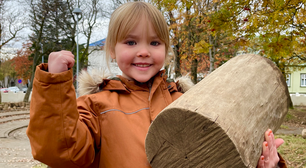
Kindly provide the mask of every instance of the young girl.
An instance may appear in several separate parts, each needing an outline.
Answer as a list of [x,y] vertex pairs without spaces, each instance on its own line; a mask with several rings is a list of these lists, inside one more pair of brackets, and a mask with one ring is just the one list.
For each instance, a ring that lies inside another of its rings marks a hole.
[[[76,99],[71,70],[74,64],[74,57],[71,52],[67,51],[54,52],[50,54],[48,64],[42,64],[37,67],[34,79],[30,113],[30,121],[27,132],[31,145],[34,158],[54,168],[83,168],[87,167],[114,168],[140,168],[151,167],[146,158],[145,147],[145,138],[150,124],[161,110],[183,94],[178,91],[182,89],[177,83],[167,81],[167,77],[164,70],[159,70],[162,68],[170,46],[168,28],[163,16],[154,6],[143,2],[132,2],[120,6],[111,16],[106,44],[106,54],[116,61],[123,74],[113,79],[105,79],[96,76],[92,78],[85,72],[79,77],[80,86],[78,90],[82,96]],[[267,130],[266,135],[267,142],[263,142],[263,155],[260,159],[258,167],[275,167],[279,159],[275,147],[280,145],[283,141],[274,141],[273,133]]]

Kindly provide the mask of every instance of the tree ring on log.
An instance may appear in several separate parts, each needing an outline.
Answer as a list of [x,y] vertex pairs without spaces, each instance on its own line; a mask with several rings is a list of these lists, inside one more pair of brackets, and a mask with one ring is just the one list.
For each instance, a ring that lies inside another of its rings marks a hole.
[[[232,165],[232,167],[245,167],[235,146],[224,130],[213,120],[211,120],[197,113],[180,109],[171,108],[160,114],[154,121],[149,130],[146,140],[146,151],[148,160],[153,168],[162,167],[172,168],[187,167],[228,167],[228,165]],[[216,152],[221,150],[224,152]],[[219,160],[221,156],[223,159]],[[214,156],[218,154],[218,157]]]

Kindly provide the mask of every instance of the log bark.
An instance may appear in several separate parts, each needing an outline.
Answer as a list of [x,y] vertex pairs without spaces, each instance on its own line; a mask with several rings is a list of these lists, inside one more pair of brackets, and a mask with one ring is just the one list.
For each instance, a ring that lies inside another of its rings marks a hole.
[[288,110],[288,107],[292,104],[284,77],[280,71],[272,61],[261,56],[250,54],[235,57],[217,69],[207,77],[192,88],[162,111],[151,124],[146,139],[145,146],[148,160],[153,168],[168,167],[181,168],[192,167],[190,168],[203,167],[256,167],[259,158],[261,154],[265,131],[270,128],[274,132],[279,128]]

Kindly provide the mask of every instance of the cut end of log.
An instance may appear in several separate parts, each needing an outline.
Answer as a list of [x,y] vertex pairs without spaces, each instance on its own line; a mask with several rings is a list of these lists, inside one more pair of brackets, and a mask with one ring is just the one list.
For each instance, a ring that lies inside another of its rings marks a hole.
[[274,63],[267,59],[258,55],[250,54],[237,56],[221,66],[196,85],[189,90],[163,110],[156,118],[149,128],[146,140],[146,151],[148,159],[153,168],[170,167],[256,167],[262,148],[262,143],[264,140],[264,132],[269,128],[274,131],[278,129],[285,117],[291,102],[287,86],[284,77]]
[[167,167],[242,167],[246,167],[235,146],[224,130],[213,120],[211,120],[197,113],[180,109],[176,109],[172,108],[165,111],[158,116],[151,125],[145,142],[147,157],[149,162],[153,168]]

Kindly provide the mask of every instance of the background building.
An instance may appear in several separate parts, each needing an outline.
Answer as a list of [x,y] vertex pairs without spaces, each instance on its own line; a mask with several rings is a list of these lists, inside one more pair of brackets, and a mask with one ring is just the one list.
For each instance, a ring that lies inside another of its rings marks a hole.
[[[289,92],[292,94],[297,94],[295,93],[302,94],[306,94],[306,68],[302,68],[298,69],[297,68],[294,70],[287,74],[287,78],[286,80]],[[306,65],[302,65],[302,66],[306,66]]]
[[93,69],[101,70],[105,70],[111,73],[112,76],[121,75],[121,73],[122,73],[117,64],[115,60],[111,59],[109,59],[109,69],[108,69],[104,47],[106,38],[103,39],[90,44],[89,46],[89,50],[88,63],[89,65],[87,69],[90,74]]

